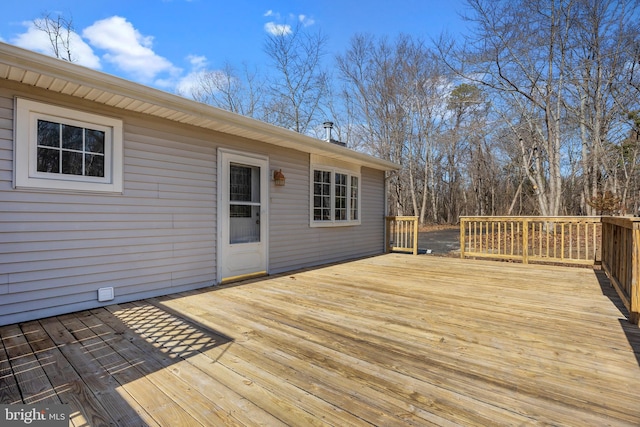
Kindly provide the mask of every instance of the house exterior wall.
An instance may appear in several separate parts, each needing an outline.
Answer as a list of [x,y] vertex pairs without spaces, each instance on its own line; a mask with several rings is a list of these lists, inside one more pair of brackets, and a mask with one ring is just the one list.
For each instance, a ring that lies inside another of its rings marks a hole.
[[381,253],[384,249],[384,172],[362,167],[361,172],[361,190],[362,194],[361,215],[361,225],[329,227],[310,227],[310,166],[309,154],[296,151],[279,149],[270,154],[271,169],[281,169],[286,177],[286,185],[282,187],[272,186],[270,201],[270,273],[275,273],[363,256]]
[[[124,193],[118,195],[12,189],[13,159],[13,95],[19,95],[45,101],[40,92],[23,92],[4,89],[0,92],[0,325],[98,306],[97,288],[114,287],[116,299],[110,303],[133,300],[148,296],[166,294],[213,284],[215,276],[215,166],[215,148],[206,142],[157,130],[155,124],[135,117],[124,117]],[[85,110],[88,106],[80,106],[60,97],[54,102],[72,108]],[[102,114],[116,115],[117,111],[93,109]]]
[[[48,93],[15,83],[3,82],[0,88],[0,325],[213,285],[216,277],[217,147],[268,155],[271,169],[282,169],[288,179],[285,187],[277,187],[270,182],[269,272],[273,273],[383,252],[384,172],[366,168],[361,170],[362,226],[319,228],[309,228],[309,154],[110,108],[60,95],[51,100]],[[124,138],[124,194],[103,194],[41,190],[13,189],[13,112],[15,95],[83,111],[117,117],[123,120]],[[114,287],[115,299],[105,303],[97,302],[97,288]]]

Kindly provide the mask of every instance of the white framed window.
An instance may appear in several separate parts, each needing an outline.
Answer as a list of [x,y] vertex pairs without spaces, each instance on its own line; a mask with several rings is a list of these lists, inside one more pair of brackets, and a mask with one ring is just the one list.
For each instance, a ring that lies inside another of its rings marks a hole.
[[351,166],[348,170],[344,165],[336,166],[336,162],[326,162],[333,165],[319,164],[312,164],[310,169],[311,193],[310,209],[311,213],[310,224],[313,227],[360,225],[360,182],[359,168]]
[[121,193],[123,186],[123,128],[121,120],[20,98],[16,98],[14,147],[15,159],[14,178],[16,187],[79,191],[106,192]]

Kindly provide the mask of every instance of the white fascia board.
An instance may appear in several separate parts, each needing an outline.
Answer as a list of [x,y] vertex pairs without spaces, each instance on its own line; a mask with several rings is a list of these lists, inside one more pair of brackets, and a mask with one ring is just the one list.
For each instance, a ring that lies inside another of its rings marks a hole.
[[0,63],[9,66],[98,90],[162,107],[189,116],[220,124],[202,127],[238,136],[251,138],[255,140],[312,154],[318,154],[380,170],[390,171],[400,169],[397,164],[286,129],[156,89],[62,60],[0,42]]

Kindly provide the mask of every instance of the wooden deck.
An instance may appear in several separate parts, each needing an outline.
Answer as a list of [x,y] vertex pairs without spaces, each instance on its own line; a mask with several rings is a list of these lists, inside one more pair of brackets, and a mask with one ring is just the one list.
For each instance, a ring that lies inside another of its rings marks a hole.
[[284,425],[303,426],[497,425],[640,426],[640,331],[627,321],[615,293],[599,273],[586,269],[390,254],[322,268],[167,297],[124,304],[0,328],[0,403],[70,403],[73,426],[157,426]]

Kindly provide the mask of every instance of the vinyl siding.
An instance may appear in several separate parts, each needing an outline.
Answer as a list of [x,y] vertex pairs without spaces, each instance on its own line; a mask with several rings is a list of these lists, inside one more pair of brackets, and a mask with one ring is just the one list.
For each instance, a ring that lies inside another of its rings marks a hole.
[[308,154],[295,151],[275,150],[271,155],[271,169],[281,169],[286,177],[286,185],[282,187],[271,186],[270,209],[270,238],[269,242],[270,266],[270,274],[380,253],[384,250],[384,172],[367,168],[361,169],[361,225],[332,227],[309,227],[310,215],[310,163]]
[[[12,188],[13,146],[13,97],[17,93],[7,90],[0,91],[0,325],[98,306],[97,289],[101,287],[114,287],[116,299],[108,303],[133,300],[154,295],[161,295],[214,284],[215,277],[216,213],[215,189],[216,183],[216,150],[209,140],[185,136],[155,120],[148,121],[143,117],[124,117],[124,190],[122,195],[16,190]],[[94,112],[117,116],[118,110],[98,111]],[[80,107],[61,103],[71,108]]]
[[[286,186],[278,187],[269,181],[270,226],[268,232],[269,272],[273,274],[382,252],[384,245],[384,171],[365,168],[361,169],[361,226],[310,228],[309,223],[309,154],[162,120],[106,107],[60,95],[50,102],[46,92],[11,83],[6,88],[0,88],[0,325],[212,285],[216,279],[217,211],[217,149],[221,147],[268,156],[270,172],[281,168],[286,177]],[[13,189],[13,98],[17,95],[89,112],[121,118],[124,124],[124,194],[107,194]],[[116,299],[103,304],[97,301],[97,288],[114,287]]]

